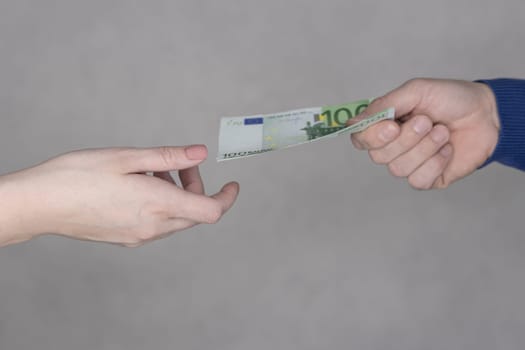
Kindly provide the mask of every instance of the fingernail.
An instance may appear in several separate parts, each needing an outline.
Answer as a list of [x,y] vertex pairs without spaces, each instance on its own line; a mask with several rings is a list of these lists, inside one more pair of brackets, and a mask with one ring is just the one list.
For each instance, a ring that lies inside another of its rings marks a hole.
[[397,128],[393,125],[391,124],[389,124],[383,128],[378,135],[381,140],[385,142],[390,141],[394,138],[397,132]]
[[440,150],[440,154],[444,157],[446,158],[450,156],[452,153],[452,147],[449,143],[448,145],[446,145]]
[[445,142],[448,136],[448,134],[446,130],[444,128],[440,127],[438,128],[434,128],[430,135],[433,141],[439,144]]
[[430,120],[424,117],[417,117],[413,125],[413,129],[416,133],[421,135],[426,133],[432,128],[432,124]]
[[185,147],[185,151],[186,157],[190,160],[201,160],[206,159],[207,155],[207,149],[205,145],[193,145]]

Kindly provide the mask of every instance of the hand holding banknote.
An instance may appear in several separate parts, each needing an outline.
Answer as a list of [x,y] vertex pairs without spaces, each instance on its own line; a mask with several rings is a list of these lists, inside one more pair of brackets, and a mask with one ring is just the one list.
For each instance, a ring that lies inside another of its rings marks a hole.
[[352,134],[352,142],[357,149],[368,150],[371,158],[375,163],[386,165],[394,176],[406,177],[410,185],[418,189],[446,188],[452,183],[470,174],[485,162],[494,151],[497,143],[499,130],[499,121],[495,98],[491,89],[484,84],[464,81],[428,79],[416,79],[407,82],[398,88],[375,100],[369,106],[358,118],[365,118],[387,107],[396,107],[396,121],[383,121],[360,133]]

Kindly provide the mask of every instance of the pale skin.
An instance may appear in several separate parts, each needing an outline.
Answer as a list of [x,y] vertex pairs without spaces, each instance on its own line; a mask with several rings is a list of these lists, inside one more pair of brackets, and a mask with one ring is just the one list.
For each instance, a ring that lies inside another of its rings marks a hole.
[[[198,167],[207,157],[207,149],[203,144],[182,147],[163,147],[146,149],[124,148],[86,150],[67,153],[30,168],[0,177],[0,246],[26,241],[45,234],[55,234],[77,239],[118,244],[129,247],[135,247],[202,223],[212,224],[218,222],[234,203],[240,189],[236,182],[227,183],[217,194],[206,196]],[[179,183],[172,178],[169,171],[178,171]]]
[[491,89],[486,84],[455,80],[415,79],[409,81],[376,100],[359,117],[366,117],[391,107],[396,107],[396,120],[380,122],[364,131],[350,136],[356,148],[368,151],[370,157],[375,163],[387,166],[391,174],[397,177],[405,178],[412,187],[423,190],[444,188],[472,173],[487,160],[494,151],[497,144],[500,125],[495,97]]

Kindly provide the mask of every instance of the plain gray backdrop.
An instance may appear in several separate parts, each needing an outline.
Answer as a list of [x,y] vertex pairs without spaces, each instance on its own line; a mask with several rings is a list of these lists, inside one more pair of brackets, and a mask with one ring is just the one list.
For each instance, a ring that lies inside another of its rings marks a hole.
[[197,227],[135,250],[52,237],[0,249],[0,350],[125,349],[405,349],[522,349],[525,344],[525,289],[524,174],[494,163],[444,191],[417,192],[402,180],[391,178],[386,168],[373,165],[365,152],[354,151],[347,136],[244,160],[216,164],[218,121],[221,116],[276,112],[296,108],[340,103],[381,95],[408,79],[420,76],[467,79],[522,76],[525,65],[524,1],[452,0],[429,1],[273,0],[258,1],[16,0],[0,0],[0,174],[23,168],[69,150],[92,147],[178,145],[206,142],[211,154],[202,171],[211,193],[228,180],[239,180],[242,192],[236,205],[219,224]]

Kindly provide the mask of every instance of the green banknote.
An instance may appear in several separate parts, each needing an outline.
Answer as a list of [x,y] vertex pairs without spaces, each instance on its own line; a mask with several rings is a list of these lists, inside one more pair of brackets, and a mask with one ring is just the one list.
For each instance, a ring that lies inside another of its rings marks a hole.
[[394,118],[395,112],[393,108],[384,111],[362,120],[357,120],[348,127],[346,123],[362,112],[372,100],[361,100],[355,102],[334,106],[307,108],[272,114],[221,118],[217,161],[221,161],[247,157],[256,155],[270,151],[281,149],[347,133],[359,132],[382,120]]

